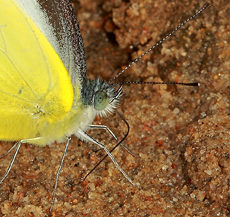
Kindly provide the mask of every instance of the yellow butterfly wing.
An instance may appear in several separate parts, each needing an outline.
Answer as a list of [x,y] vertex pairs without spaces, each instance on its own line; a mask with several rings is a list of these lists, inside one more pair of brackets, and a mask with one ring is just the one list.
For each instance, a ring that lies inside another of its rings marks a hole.
[[21,6],[14,0],[0,0],[0,140],[6,140],[10,141],[15,140],[27,139],[39,137],[39,130],[46,122],[50,123],[55,122],[63,118],[71,109],[73,101],[73,90],[70,78],[66,69],[60,58],[44,35],[29,16],[25,12]]

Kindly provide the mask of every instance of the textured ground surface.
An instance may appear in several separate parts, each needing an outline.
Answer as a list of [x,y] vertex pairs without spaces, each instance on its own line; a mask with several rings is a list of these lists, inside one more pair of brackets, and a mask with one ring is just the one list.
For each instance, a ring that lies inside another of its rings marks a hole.
[[[122,75],[121,80],[162,81],[200,81],[200,87],[132,86],[124,87],[125,94],[119,108],[129,123],[131,130],[126,144],[138,157],[134,158],[120,147],[114,152],[114,156],[122,167],[140,188],[132,187],[114,166],[109,159],[105,160],[96,171],[87,178],[86,182],[81,184],[80,180],[102,156],[102,152],[94,152],[95,146],[83,143],[73,137],[60,179],[53,216],[143,216],[230,216],[230,141],[230,27],[229,23],[230,11],[230,4],[228,0],[211,1],[213,5],[202,15],[187,25],[172,38],[156,49],[136,65]],[[192,0],[132,0],[128,1],[114,0],[79,0],[74,4],[80,24],[86,48],[88,74],[91,78],[101,75],[105,80],[111,78],[132,59],[147,49],[179,23],[203,5],[204,1]],[[14,166],[5,182],[0,187],[0,216],[46,216],[49,209],[56,172],[64,149],[64,144],[55,144],[49,147],[42,148],[26,145],[21,148]],[[117,115],[113,115],[95,122],[108,125],[121,139],[127,129]],[[110,147],[115,142],[104,132],[94,131],[90,134]],[[2,175],[9,162],[10,156],[0,160],[0,170]],[[0,145],[0,155],[9,149],[10,145],[5,143]]]

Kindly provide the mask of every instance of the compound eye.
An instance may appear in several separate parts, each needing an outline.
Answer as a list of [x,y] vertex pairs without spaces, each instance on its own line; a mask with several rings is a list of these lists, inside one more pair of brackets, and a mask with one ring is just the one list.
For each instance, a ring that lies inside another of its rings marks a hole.
[[95,93],[94,100],[94,107],[95,109],[100,111],[105,109],[109,103],[109,98],[106,92],[104,91],[97,91],[99,92]]

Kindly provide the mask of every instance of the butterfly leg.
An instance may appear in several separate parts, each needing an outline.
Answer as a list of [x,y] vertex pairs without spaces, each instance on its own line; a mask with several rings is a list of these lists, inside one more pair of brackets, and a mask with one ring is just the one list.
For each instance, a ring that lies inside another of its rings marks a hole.
[[[11,159],[10,163],[5,173],[0,180],[0,184],[3,182],[9,173],[12,167],[17,155],[19,150],[22,143],[22,141],[20,141],[16,143],[13,147],[17,146],[16,147],[15,153],[14,153],[12,158]],[[12,150],[12,148],[8,151],[8,152]]]
[[0,185],[3,182],[9,173],[13,165],[19,150],[21,146],[21,144],[26,143],[28,143],[33,142],[37,140],[41,140],[42,139],[41,137],[37,137],[37,138],[28,139],[22,140],[14,144],[7,152],[8,153],[6,153],[1,156],[0,157],[1,158],[7,155],[16,147],[16,149],[12,157],[9,165],[5,173],[0,179]]
[[92,129],[103,129],[107,130],[112,137],[117,141],[118,141],[118,139],[112,131],[113,130],[109,130],[111,129],[105,125],[90,125],[89,128]]
[[[115,134],[114,134],[110,128],[105,125],[90,125],[89,128],[92,129],[102,129],[107,130],[112,137],[118,142],[119,141]],[[121,143],[120,145],[130,154],[135,157],[137,156],[133,153],[131,151],[127,146]]]
[[59,165],[58,171],[57,171],[55,183],[53,191],[52,200],[50,208],[50,212],[51,214],[52,210],[55,200],[56,196],[56,192],[58,184],[59,177],[64,163],[64,161],[67,151],[71,138],[69,137],[68,136],[67,140],[63,154],[61,161]]
[[15,143],[7,152],[0,156],[0,159],[6,156],[16,147],[18,143]]
[[124,171],[119,165],[113,156],[105,146],[94,139],[88,135],[88,134],[81,130],[78,130],[76,134],[79,138],[81,138],[86,141],[91,142],[97,145],[101,148],[103,149],[113,162],[114,164],[117,168],[123,175],[132,185],[136,185],[131,179]]

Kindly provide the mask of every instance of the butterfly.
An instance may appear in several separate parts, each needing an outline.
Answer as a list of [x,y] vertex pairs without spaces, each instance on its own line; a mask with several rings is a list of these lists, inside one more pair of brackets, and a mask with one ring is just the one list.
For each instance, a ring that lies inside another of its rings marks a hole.
[[[58,179],[70,141],[70,137],[73,135],[86,142],[90,142],[95,144],[102,148],[111,159],[115,165],[131,184],[135,185],[129,176],[124,172],[108,149],[104,145],[88,135],[87,130],[91,128],[102,128],[91,124],[97,116],[105,116],[115,110],[122,95],[122,83],[117,83],[111,84],[100,79],[92,80],[87,79],[86,74],[86,67],[83,42],[77,20],[69,1],[61,0],[0,0],[0,82],[1,86],[0,91],[0,141],[17,141],[11,150],[15,147],[15,151],[8,168],[0,181],[1,184],[8,175],[22,144],[27,143],[39,146],[44,146],[49,145],[55,142],[66,142],[64,154],[57,175],[53,200],[54,201]],[[209,6],[205,5],[202,9],[192,16],[145,53],[138,58],[139,59],[172,35],[187,22],[199,14]],[[136,60],[128,66],[129,68]]]

